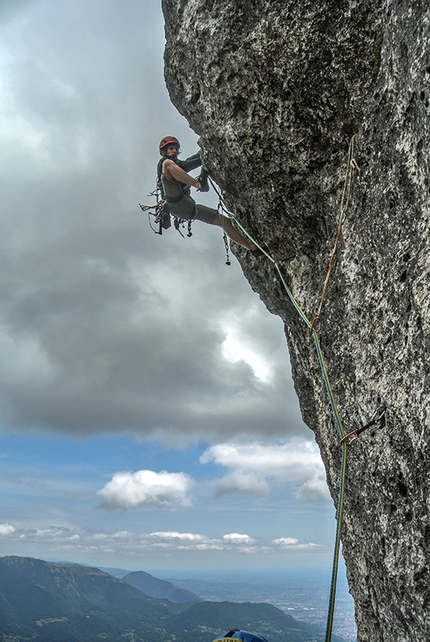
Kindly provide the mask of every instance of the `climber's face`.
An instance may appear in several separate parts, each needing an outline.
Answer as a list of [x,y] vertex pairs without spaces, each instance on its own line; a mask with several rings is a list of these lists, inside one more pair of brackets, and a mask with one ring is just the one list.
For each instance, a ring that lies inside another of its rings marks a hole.
[[167,146],[166,153],[167,158],[171,158],[174,159],[178,157],[179,153],[179,149],[177,145],[173,145],[173,144]]

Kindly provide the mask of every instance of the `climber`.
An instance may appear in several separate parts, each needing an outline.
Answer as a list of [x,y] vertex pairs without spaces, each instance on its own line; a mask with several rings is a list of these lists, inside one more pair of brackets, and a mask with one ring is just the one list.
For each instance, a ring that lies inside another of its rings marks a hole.
[[160,141],[159,148],[161,158],[157,167],[157,183],[163,198],[167,200],[168,211],[174,216],[180,219],[191,220],[196,219],[223,228],[232,241],[251,251],[254,256],[263,255],[260,249],[241,235],[233,226],[229,218],[221,214],[217,210],[195,202],[190,193],[191,186],[200,191],[208,191],[207,178],[207,173],[202,167],[202,174],[196,179],[190,176],[188,172],[201,166],[200,152],[183,161],[178,158],[180,151],[180,144],[177,138],[170,136],[166,136]]
[[225,642],[241,640],[243,642],[268,642],[265,638],[259,635],[251,633],[247,631],[241,630],[236,628],[228,631],[224,634],[217,637],[213,642]]

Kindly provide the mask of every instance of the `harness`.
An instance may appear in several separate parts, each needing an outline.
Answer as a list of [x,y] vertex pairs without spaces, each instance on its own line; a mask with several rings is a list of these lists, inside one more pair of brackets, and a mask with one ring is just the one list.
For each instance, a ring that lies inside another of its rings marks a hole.
[[[184,196],[189,193],[190,189],[187,185],[181,183],[182,189],[182,193],[175,197],[167,198],[164,192],[162,180],[162,166],[166,158],[162,157],[157,164],[157,174],[156,189],[147,196],[156,198],[156,204],[152,206],[148,206],[139,204],[142,211],[148,211],[148,221],[150,226],[154,233],[161,235],[163,229],[169,229],[171,226],[171,219],[173,216],[174,226],[183,238],[185,238],[180,228],[185,226],[187,222],[187,236],[191,238],[192,234],[191,226],[193,219],[182,219],[179,217],[171,214],[166,206],[172,204],[180,202]],[[158,225],[158,229],[154,229],[151,223],[150,214],[154,216],[154,222]],[[186,164],[181,161],[175,162],[179,166]]]
[[[171,226],[171,218],[173,218],[173,223],[175,228],[184,239],[185,237],[181,230],[187,226],[187,237],[192,237],[192,223],[194,219],[183,219],[169,212],[168,205],[178,203],[182,200],[184,196],[190,194],[190,186],[180,183],[183,192],[179,195],[174,197],[166,197],[163,186],[162,177],[162,170],[163,162],[168,159],[162,156],[157,164],[157,173],[156,186],[155,190],[148,195],[148,197],[155,197],[156,201],[155,205],[145,205],[138,203],[143,212],[148,212],[148,222],[150,227],[155,234],[162,235],[162,229],[169,229]],[[198,153],[183,161],[179,159],[173,160],[176,164],[187,172],[197,168],[201,165],[200,154]],[[226,266],[231,265],[229,254],[229,245],[226,233],[223,227],[223,238],[226,255]],[[154,216],[154,222],[158,225],[158,229],[154,229],[151,220],[150,215]],[[221,200],[218,205],[218,211],[222,209]],[[214,187],[213,182],[209,179],[212,186]],[[201,191],[207,191],[207,188]],[[219,195],[216,189],[215,192]]]

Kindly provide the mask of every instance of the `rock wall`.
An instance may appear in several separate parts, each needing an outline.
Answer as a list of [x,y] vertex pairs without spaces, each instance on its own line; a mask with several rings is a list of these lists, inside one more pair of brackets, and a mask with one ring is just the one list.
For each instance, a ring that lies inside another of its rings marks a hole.
[[[283,260],[284,277],[309,318],[316,312],[336,231],[349,141],[356,133],[356,161],[359,167],[322,315],[320,338],[336,400],[347,432],[364,424],[382,401],[388,407],[386,428],[367,431],[349,447],[342,539],[350,589],[355,601],[359,641],[414,642],[430,639],[429,402],[430,338],[429,178],[430,12],[428,1],[310,0],[162,0],[166,30],[165,75],[171,99],[198,135],[207,167],[224,192],[228,206],[249,231],[268,246],[273,257]],[[305,422],[315,433],[323,457],[333,498],[337,497],[340,457],[337,434],[310,336],[284,294],[272,264],[235,249],[245,275],[270,310],[284,319],[296,388]]]

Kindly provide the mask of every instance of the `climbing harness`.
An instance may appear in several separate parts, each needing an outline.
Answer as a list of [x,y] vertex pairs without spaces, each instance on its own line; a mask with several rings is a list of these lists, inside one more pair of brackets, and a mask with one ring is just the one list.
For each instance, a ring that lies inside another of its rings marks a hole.
[[[171,225],[170,215],[165,207],[166,203],[166,199],[160,199],[160,195],[157,189],[147,195],[150,197],[155,197],[157,202],[153,205],[144,205],[139,203],[141,210],[148,213],[148,222],[150,227],[154,233],[161,235],[163,229],[168,229]],[[158,229],[155,229],[151,223],[150,215],[154,216],[154,223],[158,225]]]
[[293,295],[283,275],[280,267],[282,261],[274,259],[265,247],[263,247],[250,235],[233,214],[226,209],[221,194],[209,178],[213,188],[219,198],[219,207],[238,227],[242,232],[275,266],[282,284],[290,301],[312,336],[326,391],[339,436],[341,451],[341,457],[336,517],[336,530],[327,621],[325,642],[330,642],[332,635],[337,580],[340,551],[346,476],[348,444],[356,438],[365,430],[379,423],[381,427],[385,424],[385,406],[381,406],[377,409],[369,422],[361,428],[346,433],[338,409],[329,378],[319,338],[321,313],[343,225],[346,219],[349,206],[353,180],[356,172],[360,170],[354,156],[354,150],[355,134],[349,143],[348,159],[341,202],[337,233],[329,264],[327,275],[323,287],[318,311],[311,322]]
[[[166,199],[162,199],[158,187],[147,196],[149,197],[155,197],[157,202],[153,205],[144,205],[139,203],[141,210],[148,213],[148,222],[150,227],[155,234],[162,235],[162,229],[169,229],[171,226],[171,218],[173,218],[173,223],[175,228],[184,239],[185,237],[181,230],[187,223],[187,237],[192,237],[192,223],[194,219],[182,219],[176,216],[171,215],[167,208],[168,200]],[[154,229],[150,218],[151,214],[154,218],[154,223],[158,225],[158,229]]]
[[[187,236],[189,239],[192,235],[192,224],[195,218],[189,219],[183,219],[175,215],[171,215],[167,208],[169,203],[177,203],[183,198],[183,194],[177,197],[168,199],[162,198],[162,194],[159,180],[157,178],[157,187],[147,197],[155,197],[156,201],[155,205],[144,205],[139,203],[141,210],[148,213],[148,223],[153,232],[159,235],[163,235],[161,230],[171,228],[171,218],[173,218],[173,223],[174,227],[184,239],[185,237],[181,230],[185,228],[185,223],[187,228]],[[211,183],[219,198],[218,207],[218,213],[223,208],[221,196],[206,171],[202,169],[202,175],[207,186],[202,191],[209,191],[208,182]],[[223,238],[226,256],[226,265],[231,266],[229,251],[229,244],[226,232],[223,225]],[[151,222],[151,214],[154,218],[154,223],[159,227],[155,230]]]
[[[146,196],[151,197],[155,197],[156,201],[155,205],[144,205],[139,203],[141,210],[148,213],[148,219],[149,225],[153,232],[162,236],[162,230],[171,228],[171,219],[173,218],[174,227],[184,239],[185,237],[181,230],[187,222],[187,237],[192,237],[192,232],[191,227],[194,219],[183,219],[177,216],[169,214],[168,203],[178,203],[183,198],[184,193],[176,197],[165,198],[160,177],[161,175],[161,164],[164,159],[160,159],[157,169],[157,174],[156,187],[151,193]],[[160,150],[171,142],[179,145],[179,141],[173,137],[164,137],[160,143]],[[151,214],[154,218],[154,222],[158,225],[158,229],[154,229],[150,218]]]

